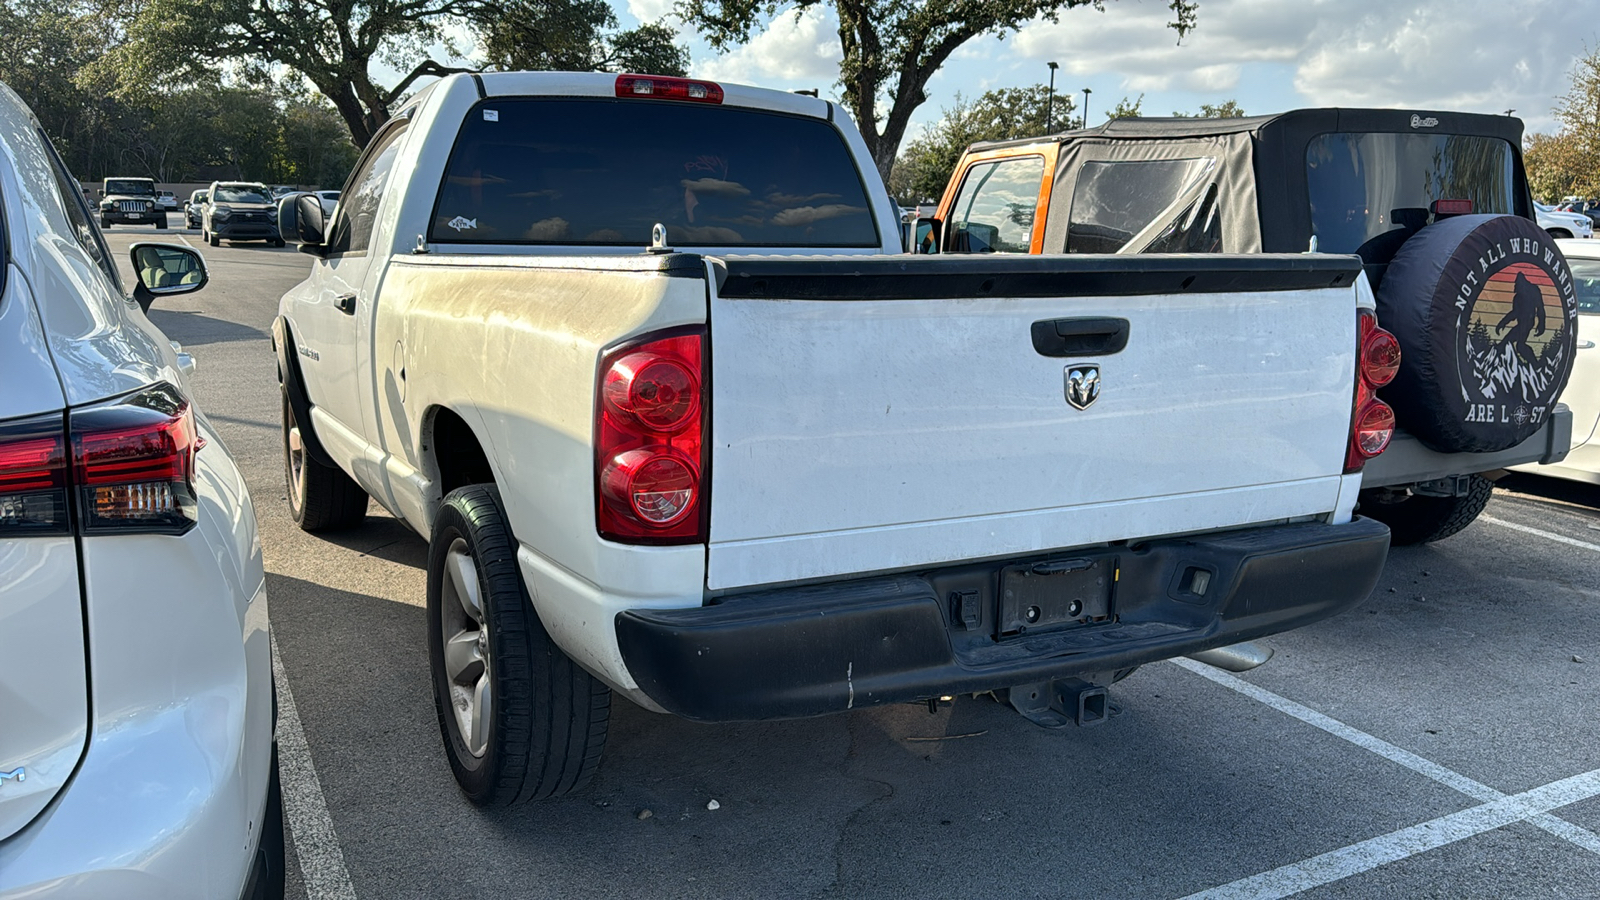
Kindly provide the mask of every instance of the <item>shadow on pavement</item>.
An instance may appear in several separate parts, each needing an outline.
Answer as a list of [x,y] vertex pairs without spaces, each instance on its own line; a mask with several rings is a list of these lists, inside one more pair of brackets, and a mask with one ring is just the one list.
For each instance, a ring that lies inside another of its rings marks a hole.
[[158,305],[147,313],[150,320],[172,339],[187,347],[216,343],[247,341],[266,341],[270,337],[264,331],[200,313],[160,309]]
[[1564,479],[1521,473],[1512,473],[1496,482],[1496,487],[1523,495],[1530,499],[1541,499],[1588,508],[1600,514],[1600,486]]
[[384,514],[372,515],[381,509],[374,503],[370,506],[368,518],[358,527],[345,531],[318,533],[317,538],[364,555],[411,567],[421,571],[427,568],[428,543],[399,521]]

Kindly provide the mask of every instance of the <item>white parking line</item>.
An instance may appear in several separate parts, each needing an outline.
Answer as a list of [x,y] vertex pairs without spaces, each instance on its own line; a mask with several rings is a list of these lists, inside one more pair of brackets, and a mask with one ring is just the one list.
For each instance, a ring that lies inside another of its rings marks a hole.
[[191,249],[195,249],[186,239],[183,234],[174,235],[186,246]]
[[[1508,795],[1376,737],[1214,667],[1183,658],[1170,661],[1191,672],[1258,701],[1281,712],[1365,749],[1479,801],[1493,803],[1504,799]],[[1531,823],[1553,835],[1600,855],[1600,835],[1552,815],[1541,813],[1527,818]]]
[[278,741],[281,785],[286,822],[291,832],[308,900],[355,900],[356,896],[329,813],[274,636],[272,643],[272,659],[278,699]]
[[1187,900],[1277,900],[1511,824],[1545,814],[1551,810],[1600,796],[1600,769],[1591,771],[1429,821],[1188,896]]
[[1485,522],[1528,534],[1544,538],[1556,542],[1600,553],[1600,544],[1589,543],[1554,533],[1489,516],[1480,515],[1479,521]]

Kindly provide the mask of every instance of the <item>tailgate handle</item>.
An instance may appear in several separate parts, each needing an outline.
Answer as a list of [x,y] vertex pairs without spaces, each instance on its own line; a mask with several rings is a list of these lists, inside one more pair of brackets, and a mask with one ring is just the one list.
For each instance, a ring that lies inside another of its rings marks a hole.
[[1127,319],[1108,317],[1078,317],[1036,321],[1031,327],[1033,346],[1040,355],[1051,357],[1062,357],[1115,354],[1126,347],[1130,325]]

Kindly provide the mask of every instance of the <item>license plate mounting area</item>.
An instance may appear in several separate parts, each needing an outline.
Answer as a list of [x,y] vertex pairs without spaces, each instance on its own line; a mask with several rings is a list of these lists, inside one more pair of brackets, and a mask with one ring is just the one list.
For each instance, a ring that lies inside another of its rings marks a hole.
[[1090,625],[1110,620],[1117,565],[1114,557],[1091,557],[1075,556],[1007,566],[1000,573],[999,607],[997,611],[997,637],[1001,639]]

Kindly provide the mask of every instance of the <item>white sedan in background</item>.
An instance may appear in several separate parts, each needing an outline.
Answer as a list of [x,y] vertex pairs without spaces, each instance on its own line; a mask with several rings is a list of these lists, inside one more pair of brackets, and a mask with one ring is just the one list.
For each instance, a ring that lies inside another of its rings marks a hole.
[[317,197],[322,208],[326,219],[331,220],[340,198],[340,191],[334,190],[323,190],[314,192]]
[[1582,238],[1593,238],[1594,222],[1587,216],[1580,213],[1564,212],[1543,204],[1534,202],[1538,226],[1559,239]]
[[1558,240],[1557,244],[1567,258],[1574,281],[1579,309],[1577,350],[1571,376],[1559,399],[1573,411],[1572,449],[1562,463],[1554,465],[1535,465],[1516,467],[1518,471],[1600,484],[1600,346],[1596,346],[1600,338],[1600,241],[1578,240]]
[[274,697],[262,556],[250,494],[228,450],[193,403],[187,374],[193,363],[152,324],[141,309],[159,297],[204,288],[208,276],[197,250],[143,242],[130,248],[138,283],[130,296],[81,191],[17,94],[0,86],[0,329],[0,900],[221,900],[282,898],[284,886],[284,839],[274,740]]

